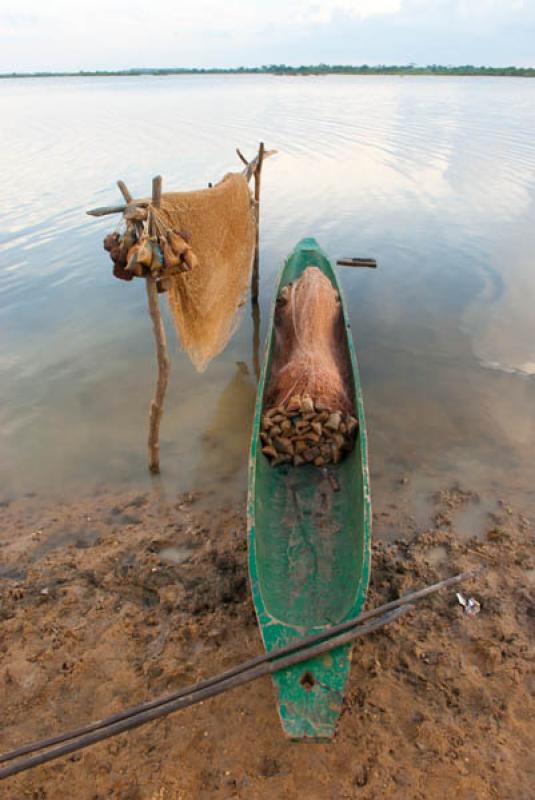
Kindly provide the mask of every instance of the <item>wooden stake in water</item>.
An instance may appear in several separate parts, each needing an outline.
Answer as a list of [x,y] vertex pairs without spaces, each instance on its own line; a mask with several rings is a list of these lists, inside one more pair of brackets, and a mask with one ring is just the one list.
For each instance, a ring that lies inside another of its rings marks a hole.
[[259,148],[257,160],[257,164],[254,171],[254,178],[255,188],[254,192],[256,219],[256,231],[255,250],[251,288],[251,300],[254,305],[258,304],[259,284],[259,236],[260,214],[260,202],[261,174],[265,148],[263,142],[261,142]]
[[[152,321],[156,350],[158,371],[157,382],[153,399],[150,407],[149,422],[148,453],[149,469],[152,474],[160,474],[160,444],[159,439],[160,425],[163,414],[165,394],[167,388],[170,369],[170,360],[168,354],[166,338],[159,302],[156,281],[152,275],[147,275],[146,280],[146,287],[149,313]],[[161,175],[153,178],[152,187],[152,204],[156,209],[161,205],[162,183]],[[154,235],[155,231],[149,230],[150,235]]]

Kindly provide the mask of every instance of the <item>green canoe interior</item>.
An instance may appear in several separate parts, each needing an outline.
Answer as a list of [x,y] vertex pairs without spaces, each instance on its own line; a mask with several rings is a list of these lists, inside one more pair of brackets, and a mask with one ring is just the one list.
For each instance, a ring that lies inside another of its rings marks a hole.
[[[354,449],[338,464],[323,470],[311,465],[271,467],[259,444],[259,433],[264,393],[271,368],[274,308],[271,317],[266,355],[259,384],[251,447],[248,512],[249,520],[249,566],[254,602],[265,646],[268,651],[298,638],[357,615],[364,605],[369,575],[370,519],[371,515],[364,412],[357,363],[342,295],[341,304],[347,336],[340,342],[350,362],[356,413],[359,420],[359,430]],[[273,676],[279,695],[279,710],[284,730],[292,738],[322,739],[332,737],[341,708],[344,688],[350,666],[351,648],[347,646],[332,651],[326,655],[278,672]],[[297,279],[307,266],[319,267],[339,292],[340,288],[330,263],[313,238],[301,241],[285,263],[277,290]]]

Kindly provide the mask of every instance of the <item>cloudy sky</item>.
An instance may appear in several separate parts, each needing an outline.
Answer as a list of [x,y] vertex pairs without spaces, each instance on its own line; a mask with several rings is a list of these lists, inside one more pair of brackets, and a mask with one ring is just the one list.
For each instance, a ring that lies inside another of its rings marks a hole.
[[277,63],[297,64],[322,62],[351,64],[406,63],[477,64],[535,66],[535,0],[223,0],[94,0],[82,3],[78,0],[0,0],[0,72],[46,70],[110,69],[137,66],[232,66]]

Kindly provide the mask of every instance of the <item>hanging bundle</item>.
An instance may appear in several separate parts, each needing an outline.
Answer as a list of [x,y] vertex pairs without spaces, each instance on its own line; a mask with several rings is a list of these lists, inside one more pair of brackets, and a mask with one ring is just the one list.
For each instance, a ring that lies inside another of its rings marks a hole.
[[236,315],[248,286],[255,242],[255,217],[247,180],[243,174],[229,174],[218,184],[205,190],[162,194],[160,206],[144,201],[128,203],[123,214],[125,229],[122,235],[115,231],[104,238],[104,246],[114,263],[113,274],[119,279],[129,281],[134,277],[154,276],[159,291],[168,293],[170,311],[182,345],[198,371],[203,371],[210,360],[224,348],[236,325]]
[[[131,280],[134,276],[143,277],[152,274],[162,286],[165,280],[173,275],[188,271],[196,266],[198,261],[190,246],[184,237],[188,235],[175,230],[167,229],[164,223],[158,219],[157,209],[150,207],[146,209],[127,206],[124,215],[126,227],[123,237],[117,232],[107,235],[104,240],[104,248],[109,252],[114,265],[114,275],[123,280]],[[150,230],[157,230],[157,235],[150,235]]]

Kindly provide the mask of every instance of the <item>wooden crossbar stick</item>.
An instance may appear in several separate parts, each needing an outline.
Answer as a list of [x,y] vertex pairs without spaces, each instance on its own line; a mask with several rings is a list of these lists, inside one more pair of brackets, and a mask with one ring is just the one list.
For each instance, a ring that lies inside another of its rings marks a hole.
[[114,206],[100,207],[86,211],[86,215],[87,214],[94,217],[99,217],[113,214],[118,213],[123,213],[126,208],[126,205],[121,205],[119,206]]
[[342,266],[350,267],[373,268],[377,268],[377,263],[375,259],[367,258],[343,258],[336,261],[337,265]]
[[86,214],[94,217],[98,217],[120,213],[124,213],[129,205],[145,208],[150,204],[150,200],[144,199],[136,200],[132,199],[126,203],[122,205],[101,207],[86,211]]

